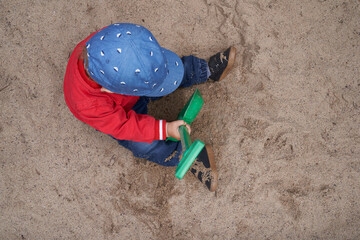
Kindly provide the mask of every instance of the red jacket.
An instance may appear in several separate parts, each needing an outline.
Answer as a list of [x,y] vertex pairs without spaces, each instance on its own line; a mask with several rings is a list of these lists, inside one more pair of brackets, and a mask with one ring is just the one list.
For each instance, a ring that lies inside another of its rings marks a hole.
[[95,33],[88,37],[77,45],[71,55],[68,63],[64,80],[64,92],[65,100],[70,110],[76,118],[88,124],[98,130],[104,133],[109,134],[117,139],[141,142],[151,142],[154,140],[166,140],[166,120],[157,120],[152,116],[135,113],[132,108],[139,99],[139,96],[132,96],[102,92],[100,85],[93,81],[86,75],[83,63],[79,58],[81,56],[83,47],[88,39]]

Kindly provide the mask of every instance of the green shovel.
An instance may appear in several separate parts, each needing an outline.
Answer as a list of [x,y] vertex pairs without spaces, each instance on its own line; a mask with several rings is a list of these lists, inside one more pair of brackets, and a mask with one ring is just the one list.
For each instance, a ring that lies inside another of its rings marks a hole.
[[[202,141],[198,140],[198,139],[192,142],[186,126],[180,126],[179,129],[181,144],[182,146],[183,156],[176,170],[175,175],[178,179],[182,179],[197,157],[205,145]],[[194,93],[187,103],[178,116],[178,120],[183,120],[190,125],[195,119],[202,107],[204,102],[199,90],[197,88]],[[173,138],[169,138],[166,140],[179,141]]]

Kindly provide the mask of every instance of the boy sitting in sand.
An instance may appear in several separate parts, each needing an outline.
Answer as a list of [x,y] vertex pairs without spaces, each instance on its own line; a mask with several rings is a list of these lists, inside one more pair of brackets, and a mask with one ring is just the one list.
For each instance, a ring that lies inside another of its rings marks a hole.
[[[64,90],[65,100],[71,112],[80,120],[100,131],[113,137],[118,143],[131,151],[135,157],[143,158],[164,166],[177,166],[181,158],[181,142],[165,141],[167,137],[180,138],[178,128],[182,125],[186,125],[191,132],[190,127],[182,120],[168,122],[164,120],[158,120],[151,116],[147,115],[147,105],[151,99],[162,97],[174,91],[179,87],[187,87],[205,82],[210,78],[216,81],[222,80],[229,72],[235,60],[236,49],[232,47],[211,57],[209,63],[194,56],[187,56],[180,58],[174,53],[160,46],[150,31],[139,25],[124,23],[117,23],[106,27],[88,37],[77,45],[71,55],[68,63],[64,80]],[[218,177],[212,149],[206,144],[190,171],[211,191],[216,191]]]

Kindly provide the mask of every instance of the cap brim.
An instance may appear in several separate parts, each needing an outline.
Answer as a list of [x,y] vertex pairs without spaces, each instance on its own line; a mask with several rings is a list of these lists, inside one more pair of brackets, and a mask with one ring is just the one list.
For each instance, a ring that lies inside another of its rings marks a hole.
[[148,97],[159,97],[167,95],[171,93],[177,89],[181,84],[184,74],[184,67],[182,62],[178,55],[171,51],[164,48],[162,48],[162,50],[167,60],[167,67],[169,71],[167,76],[162,83],[162,84],[157,85],[151,93],[145,95]]

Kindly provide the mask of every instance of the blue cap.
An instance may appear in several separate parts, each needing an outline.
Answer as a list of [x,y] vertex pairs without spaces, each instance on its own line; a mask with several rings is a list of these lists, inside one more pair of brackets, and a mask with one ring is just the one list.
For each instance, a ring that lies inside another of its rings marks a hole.
[[93,79],[103,87],[115,93],[127,95],[157,97],[164,96],[176,90],[181,84],[184,73],[184,68],[181,59],[174,53],[160,46],[155,38],[148,29],[139,25],[124,23],[115,23],[101,30],[91,37],[86,43],[88,58],[88,71]]

